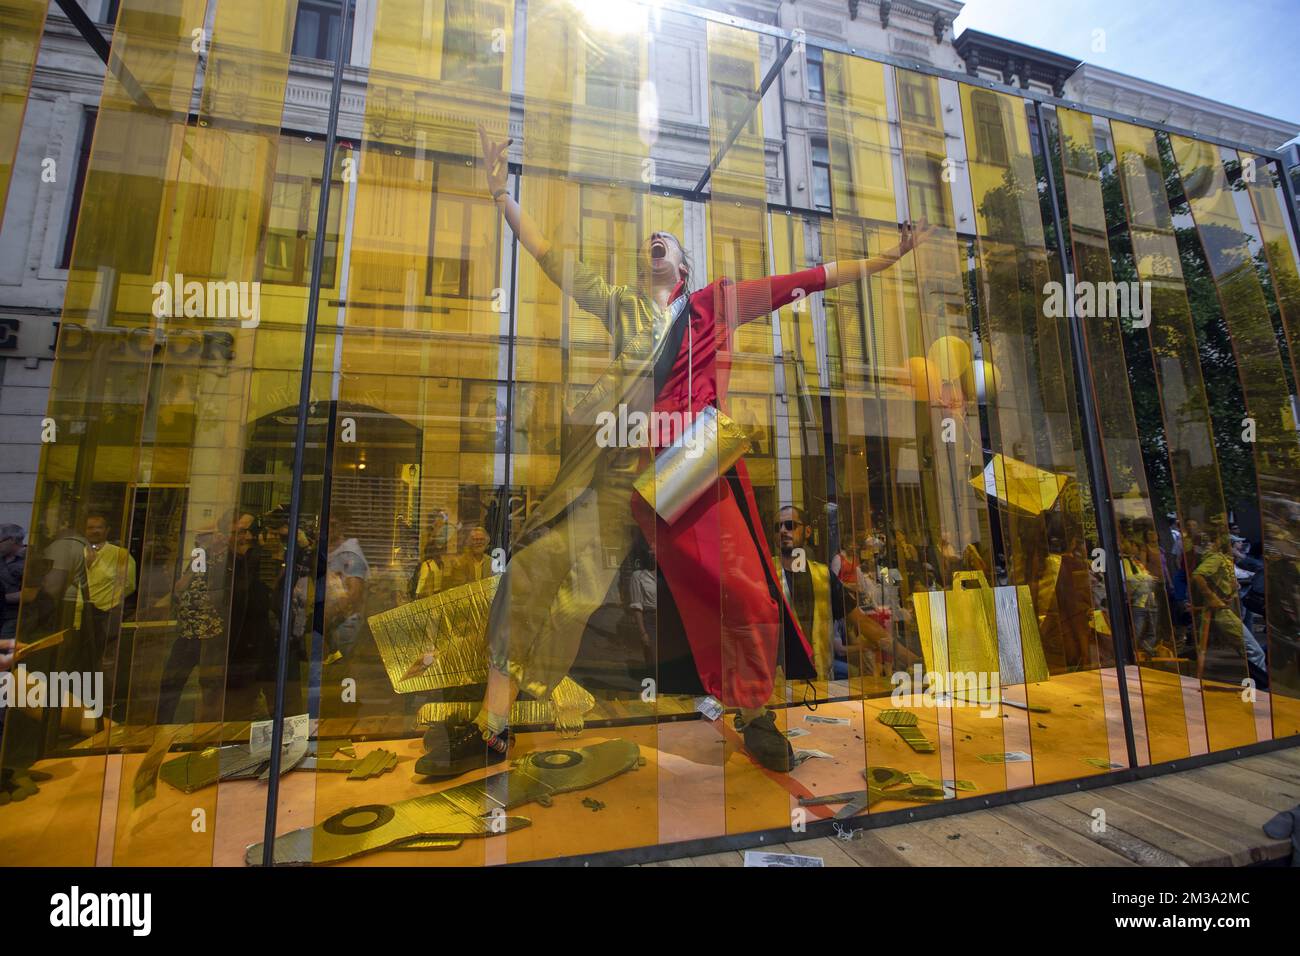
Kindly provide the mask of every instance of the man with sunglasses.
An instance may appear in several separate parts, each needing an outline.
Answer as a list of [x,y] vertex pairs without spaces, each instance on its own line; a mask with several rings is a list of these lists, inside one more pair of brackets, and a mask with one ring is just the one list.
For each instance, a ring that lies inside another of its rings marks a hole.
[[847,675],[833,674],[836,644],[842,644],[845,622],[846,592],[837,575],[831,574],[828,565],[813,559],[809,552],[812,535],[812,528],[803,509],[795,506],[781,508],[774,528],[779,550],[779,571],[783,589],[803,631],[812,645],[818,673],[826,677]]

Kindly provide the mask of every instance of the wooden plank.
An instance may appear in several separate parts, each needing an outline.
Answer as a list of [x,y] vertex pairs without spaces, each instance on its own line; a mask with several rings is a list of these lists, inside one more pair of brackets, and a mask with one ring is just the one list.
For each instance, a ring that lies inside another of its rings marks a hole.
[[982,812],[1024,834],[1026,838],[1034,840],[1046,850],[1061,854],[1081,866],[1099,866],[1132,867],[1137,865],[1129,858],[1097,843],[1091,837],[1082,834],[1072,827],[1063,826],[1048,818],[1032,811],[1024,804],[1014,804]]
[[1241,797],[1252,802],[1278,811],[1291,808],[1300,803],[1300,785],[1293,785],[1253,771],[1234,763],[1197,768],[1188,774],[1189,778],[1202,782],[1218,790]]
[[1022,804],[1027,809],[1077,833],[1125,857],[1142,866],[1186,866],[1185,862],[1158,846],[1154,846],[1114,825],[1108,825],[1104,832],[1094,833],[1092,829],[1093,819],[1090,812],[1080,810],[1064,802],[1062,797],[1054,797]]
[[842,841],[845,852],[863,866],[870,867],[889,867],[912,866],[911,861],[891,845],[885,836],[892,828],[887,827],[879,830],[856,830],[851,841]]
[[1171,791],[1193,802],[1200,804],[1209,804],[1251,826],[1259,828],[1275,815],[1276,811],[1231,794],[1225,793],[1203,782],[1190,779],[1185,775],[1167,775],[1148,781],[1157,788]]
[[1288,763],[1294,766],[1300,766],[1300,744],[1287,747],[1261,755]]
[[922,830],[934,841],[945,847],[967,865],[987,867],[1023,865],[1015,860],[1009,844],[1004,841],[986,839],[980,835],[978,826],[974,821],[981,811],[919,822],[913,825]]
[[1229,866],[1229,854],[1217,846],[1168,826],[1143,810],[1127,806],[1113,799],[1113,793],[1119,787],[1109,787],[1087,793],[1066,794],[1056,799],[1090,816],[1098,808],[1104,810],[1106,831],[1117,829],[1190,865],[1207,866]]
[[1228,866],[1242,866],[1290,855],[1289,841],[1271,841],[1257,828],[1223,815],[1201,804],[1194,803],[1169,792],[1155,788],[1150,781],[1138,781],[1125,786],[1112,788],[1109,797],[1120,804],[1142,813],[1185,835],[1213,845],[1225,853]]
[[904,856],[912,866],[928,866],[961,867],[969,864],[951,848],[936,840],[920,823],[908,823],[889,827],[880,832],[881,837],[891,847]]
[[959,825],[957,832],[961,833],[963,840],[973,838],[997,848],[999,859],[987,861],[996,865],[1017,866],[1076,866],[1076,862],[1067,855],[1028,836],[1008,823],[986,811],[977,811],[950,818],[951,823]]
[[1255,756],[1238,761],[1233,764],[1292,784],[1300,784],[1300,758],[1290,760],[1270,754]]
[[[1262,845],[1260,822],[1245,818],[1225,805],[1224,798],[1229,796],[1208,791],[1211,796],[1184,788],[1168,786],[1168,781],[1153,779],[1138,781],[1124,788],[1124,793],[1132,798],[1151,802],[1153,808],[1163,808],[1161,819],[1168,824],[1195,835],[1197,831],[1186,827],[1210,827],[1207,836],[1212,834],[1216,839],[1232,838],[1234,846],[1249,846]],[[1265,808],[1257,808],[1261,815],[1270,812]]]
[[803,855],[821,856],[825,867],[857,867],[861,866],[858,860],[847,853],[841,844],[849,842],[833,838],[822,837],[808,840],[789,843],[793,852]]
[[743,867],[744,863],[743,853],[734,851],[715,853],[693,858],[694,864],[698,867]]

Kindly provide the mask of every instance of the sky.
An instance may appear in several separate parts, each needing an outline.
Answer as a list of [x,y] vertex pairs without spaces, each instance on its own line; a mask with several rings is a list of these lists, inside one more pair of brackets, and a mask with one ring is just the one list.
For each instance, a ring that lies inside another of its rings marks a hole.
[[[1300,129],[1300,78],[1296,72],[1300,54],[1300,0],[968,0],[955,24],[955,34],[969,28],[998,35],[1181,90],[1295,123]],[[1094,50],[1095,38],[1104,41],[1104,50]]]

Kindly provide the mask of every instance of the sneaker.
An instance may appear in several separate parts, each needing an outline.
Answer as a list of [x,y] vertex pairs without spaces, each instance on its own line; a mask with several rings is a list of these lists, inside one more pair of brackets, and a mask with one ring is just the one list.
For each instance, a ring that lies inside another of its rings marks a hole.
[[739,715],[736,719],[736,729],[743,734],[745,750],[763,767],[776,772],[787,773],[791,770],[793,763],[793,750],[788,740],[776,726],[775,714],[769,710],[742,726]]
[[436,779],[446,779],[501,762],[506,758],[509,744],[509,731],[495,739],[501,743],[495,746],[489,743],[476,723],[472,721],[455,721],[436,724],[425,733],[423,741],[426,752],[415,764],[415,774]]

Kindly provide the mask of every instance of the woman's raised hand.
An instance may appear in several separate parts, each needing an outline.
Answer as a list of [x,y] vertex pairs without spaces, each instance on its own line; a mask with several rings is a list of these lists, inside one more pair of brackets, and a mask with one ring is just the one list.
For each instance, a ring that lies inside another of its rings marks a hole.
[[924,218],[915,223],[908,221],[900,225],[901,238],[898,248],[900,256],[920,245],[929,238],[935,227],[931,225]]
[[491,140],[481,122],[478,129],[483,155],[486,179],[489,192],[495,195],[506,188],[508,169],[507,151],[513,140],[509,139],[502,143]]

